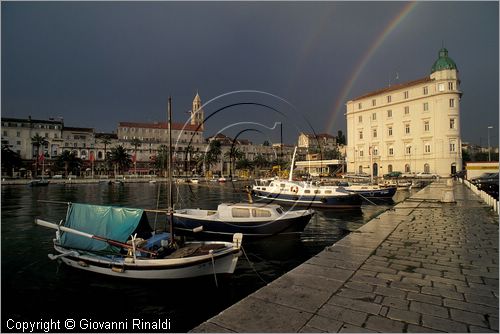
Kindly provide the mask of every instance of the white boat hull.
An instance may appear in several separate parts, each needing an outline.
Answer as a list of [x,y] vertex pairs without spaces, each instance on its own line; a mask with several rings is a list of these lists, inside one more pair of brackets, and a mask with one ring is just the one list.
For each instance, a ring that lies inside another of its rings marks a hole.
[[[124,261],[125,258],[111,259],[104,257],[88,256],[83,254],[62,256],[59,259],[67,265],[78,269],[111,276],[135,279],[174,279],[187,278],[218,274],[233,274],[240,254],[240,249],[225,250],[219,254],[215,252],[211,255],[206,255],[194,257],[175,259],[137,259],[133,262]],[[65,254],[72,251],[55,245],[55,249],[61,254]]]

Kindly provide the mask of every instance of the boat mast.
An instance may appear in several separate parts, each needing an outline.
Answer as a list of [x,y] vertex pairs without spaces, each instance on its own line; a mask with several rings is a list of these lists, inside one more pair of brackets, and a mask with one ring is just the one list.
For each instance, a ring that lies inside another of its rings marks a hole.
[[169,95],[168,102],[168,136],[169,134],[168,143],[169,147],[168,162],[167,169],[168,167],[168,174],[169,194],[168,199],[169,201],[168,206],[168,210],[170,222],[169,230],[170,234],[170,244],[173,245],[174,243],[173,215],[173,189],[172,182],[173,184],[172,175],[172,115],[171,98]]
[[297,148],[297,146],[295,146],[293,155],[290,169],[289,177],[288,181],[292,181],[293,172],[294,164]]

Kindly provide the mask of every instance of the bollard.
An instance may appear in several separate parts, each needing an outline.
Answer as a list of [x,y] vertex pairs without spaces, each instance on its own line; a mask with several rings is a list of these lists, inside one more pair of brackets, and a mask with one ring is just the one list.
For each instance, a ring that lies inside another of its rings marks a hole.
[[452,187],[453,185],[453,180],[452,179],[448,179],[446,180],[446,184],[448,187]]
[[455,201],[454,194],[452,190],[444,190],[443,192],[442,190],[441,202],[446,203],[454,203]]

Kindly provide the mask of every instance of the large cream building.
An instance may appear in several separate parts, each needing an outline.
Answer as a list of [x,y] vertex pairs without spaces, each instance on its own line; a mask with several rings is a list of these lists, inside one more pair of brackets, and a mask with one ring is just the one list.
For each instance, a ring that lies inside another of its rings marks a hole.
[[460,99],[462,94],[456,64],[448,55],[448,51],[443,47],[439,52],[439,57],[432,66],[430,76],[409,82],[395,85],[366,94],[347,102],[347,137],[348,147],[347,152],[348,172],[364,172],[378,176],[393,171],[409,173],[427,172],[447,176],[462,169],[462,163],[460,129]]

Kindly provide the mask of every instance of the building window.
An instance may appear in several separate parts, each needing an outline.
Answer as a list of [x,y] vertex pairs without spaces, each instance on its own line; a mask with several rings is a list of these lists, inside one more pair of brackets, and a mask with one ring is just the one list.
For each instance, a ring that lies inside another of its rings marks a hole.
[[394,154],[394,148],[393,147],[389,147],[388,151],[389,155],[389,156],[393,156]]
[[392,136],[393,134],[393,130],[392,126],[389,126],[388,129],[388,136]]
[[453,86],[454,88],[453,82],[448,82],[448,88],[449,90],[453,90],[454,89]]
[[5,129],[3,132],[3,136],[8,136],[7,132]]
[[455,129],[455,119],[453,118],[451,118],[449,124],[450,129]]
[[358,122],[361,123],[362,123],[362,116],[358,116]]
[[426,86],[424,87],[423,88],[423,93],[424,95],[428,95],[428,87]]
[[17,145],[21,145],[21,141],[17,141],[16,143]]
[[392,118],[392,110],[387,110],[387,116],[388,118]]
[[424,146],[424,152],[426,153],[430,153],[431,151],[431,147],[429,143],[426,143]]
[[377,129],[373,129],[373,138],[377,138]]
[[423,109],[424,111],[428,111],[429,109],[429,107],[428,102],[424,102],[426,103],[423,103]]
[[454,142],[450,142],[450,152],[456,152],[456,146]]
[[392,164],[389,164],[388,167],[388,171],[390,174],[393,170],[393,168]]
[[362,109],[362,103],[358,103],[358,109]]
[[455,106],[455,99],[451,98],[449,101],[449,104],[450,108],[454,108]]
[[377,147],[373,147],[372,152],[373,150],[373,155],[376,156],[378,155],[378,148]]
[[411,172],[410,165],[409,164],[405,164],[405,173],[410,173]]
[[410,134],[410,124],[405,124],[405,134]]
[[376,116],[377,114],[376,113],[372,113],[372,120],[376,120]]
[[389,103],[393,100],[392,99],[390,95],[388,96],[387,97],[387,103]]
[[409,106],[405,106],[404,109],[404,114],[407,115],[409,114],[410,110],[409,111]]
[[424,131],[426,132],[430,131],[430,126],[429,121],[424,121]]
[[363,139],[363,131],[359,131],[359,139]]
[[411,154],[411,146],[406,146],[405,149],[405,151],[407,155]]
[[19,137],[21,136],[21,133],[18,131],[17,130],[16,136]]
[[430,167],[428,163],[425,163],[424,166],[424,172],[426,173],[430,173]]
[[359,150],[359,156],[362,157],[363,157],[364,153],[363,154],[363,150]]
[[443,90],[444,92],[444,83],[439,83],[438,86],[438,91],[442,92]]
[[376,106],[376,99],[372,99],[372,106]]
[[409,93],[410,92],[406,91],[404,93],[404,99],[408,99],[409,97]]

